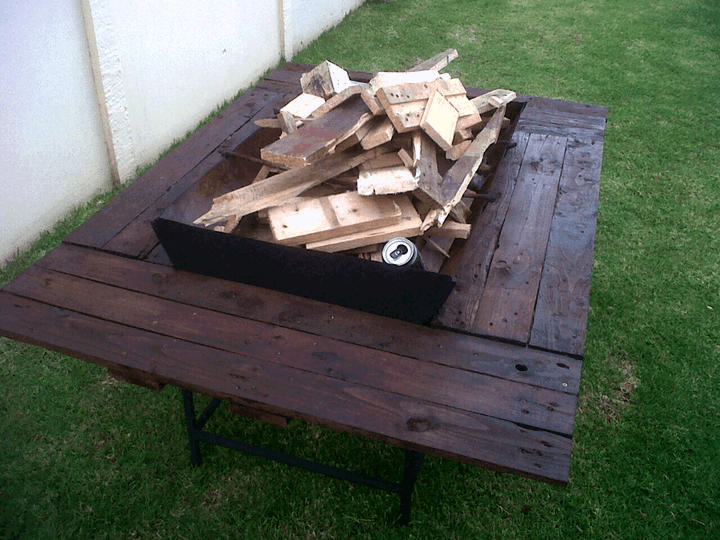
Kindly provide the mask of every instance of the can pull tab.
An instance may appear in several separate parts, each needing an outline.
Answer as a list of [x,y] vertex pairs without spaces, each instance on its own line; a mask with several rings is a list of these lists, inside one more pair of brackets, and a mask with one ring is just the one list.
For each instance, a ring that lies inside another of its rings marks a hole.
[[399,244],[396,249],[392,251],[389,255],[394,261],[396,261],[401,257],[409,252],[409,250],[407,246],[403,244]]

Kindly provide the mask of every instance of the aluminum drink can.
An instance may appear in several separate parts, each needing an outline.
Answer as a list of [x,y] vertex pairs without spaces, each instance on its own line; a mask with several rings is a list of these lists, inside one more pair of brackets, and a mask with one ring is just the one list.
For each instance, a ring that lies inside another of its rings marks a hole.
[[415,244],[406,238],[398,237],[387,242],[383,248],[382,253],[382,258],[385,263],[402,267],[408,267],[413,266],[419,268],[423,268],[419,256],[419,251]]

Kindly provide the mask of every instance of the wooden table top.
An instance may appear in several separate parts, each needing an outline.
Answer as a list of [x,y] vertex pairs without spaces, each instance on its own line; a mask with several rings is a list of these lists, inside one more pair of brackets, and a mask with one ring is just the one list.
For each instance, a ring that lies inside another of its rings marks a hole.
[[[267,418],[299,418],[414,450],[560,484],[567,483],[584,348],[606,108],[519,95],[525,105],[512,138],[517,145],[509,149],[494,177],[490,201],[478,216],[469,239],[442,271],[456,277],[456,286],[433,327],[415,325],[265,289],[174,270],[149,224],[189,190],[222,181],[238,167],[227,161],[226,154],[252,138],[259,146],[271,141],[252,120],[269,116],[299,93],[299,77],[309,66],[288,64],[267,77],[174,150],[73,233],[57,248],[0,291],[0,335],[52,349],[108,368],[118,378],[152,388],[172,385],[224,399]],[[355,80],[368,80],[369,74],[350,72]]]

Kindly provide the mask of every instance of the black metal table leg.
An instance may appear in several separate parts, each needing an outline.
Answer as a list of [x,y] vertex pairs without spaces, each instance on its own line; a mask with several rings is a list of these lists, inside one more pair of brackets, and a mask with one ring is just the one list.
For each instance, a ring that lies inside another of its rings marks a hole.
[[411,511],[412,501],[416,480],[423,463],[424,454],[410,450],[405,450],[405,457],[404,474],[400,493],[401,507],[399,523],[404,526],[409,524]]
[[222,401],[214,397],[200,416],[196,417],[193,391],[182,389],[182,395],[192,466],[199,466],[202,461],[199,442],[203,442],[223,447],[323,474],[331,477],[345,480],[398,494],[400,498],[400,508],[399,525],[408,525],[410,520],[412,498],[417,477],[423,463],[424,454],[410,450],[405,451],[403,478],[401,483],[384,480],[345,469],[311,461],[300,457],[233,439],[202,430]]
[[204,426],[220,404],[221,400],[217,398],[213,398],[201,415],[197,419],[195,414],[194,397],[192,391],[183,389],[182,391],[183,401],[191,458],[191,462],[193,466],[199,466],[202,462],[202,458],[200,450],[201,432]]

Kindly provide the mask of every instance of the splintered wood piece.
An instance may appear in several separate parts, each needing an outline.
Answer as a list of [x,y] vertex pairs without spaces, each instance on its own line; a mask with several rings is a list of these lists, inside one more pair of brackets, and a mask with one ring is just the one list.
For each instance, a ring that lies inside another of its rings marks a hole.
[[420,251],[420,256],[424,269],[431,272],[439,272],[444,264],[445,260],[450,258],[450,250],[455,239],[451,237],[443,236],[431,236],[426,233],[424,236],[426,243]]
[[271,171],[270,167],[266,165],[262,165],[260,169],[257,174],[251,182],[251,184],[258,182],[267,178]]
[[458,122],[456,127],[456,131],[466,129],[470,130],[477,129],[479,130],[483,125],[484,121],[481,115],[477,112],[477,116],[471,115],[459,117]]
[[481,121],[481,116],[477,109],[467,97],[465,93],[459,95],[455,94],[449,95],[444,95],[444,96],[458,112],[460,118],[471,117],[472,121],[477,122]]
[[327,155],[344,136],[348,136],[373,117],[362,100],[357,98],[348,100],[318,119],[303,126],[294,133],[288,135],[261,149],[261,158],[271,163],[293,168],[304,167]]
[[446,157],[451,160],[455,161],[462,157],[471,144],[473,140],[463,140],[463,141],[455,145],[449,150],[446,153]]
[[215,199],[210,211],[195,220],[193,224],[201,224],[207,226],[226,220],[233,215],[243,216],[261,209],[281,204],[290,198],[299,195],[305,191],[359,165],[365,161],[384,153],[385,149],[380,148],[359,154],[351,151],[335,154],[313,165],[299,169],[292,169],[231,192]]
[[[454,206],[462,199],[466,189],[481,163],[484,154],[488,147],[498,139],[505,112],[504,104],[495,113],[487,125],[476,137],[461,158],[457,160],[444,176],[439,191],[442,199],[436,201],[442,205],[442,210],[434,216],[435,222],[441,226]],[[427,216],[423,227],[428,223]]]
[[458,57],[458,50],[451,48],[434,56],[407,70],[409,72],[429,70],[434,70],[438,71],[447,66],[450,62]]
[[413,160],[414,166],[418,166],[417,165],[421,158],[422,146],[422,139],[423,135],[421,130],[418,130],[412,133],[412,140]]
[[300,80],[303,93],[312,94],[327,99],[336,94],[341,92],[351,85],[348,73],[343,69],[336,65],[326,60],[318,65],[310,71],[302,75]]
[[277,243],[293,246],[311,242],[316,242],[335,237],[377,228],[398,223],[402,218],[402,213],[398,205],[390,197],[363,197],[355,191],[341,194],[303,200],[267,209],[270,228]]
[[463,200],[460,200],[450,211],[449,215],[453,217],[458,223],[466,224],[469,218],[471,213],[469,205]]
[[[442,79],[436,79],[432,81],[412,83],[406,83],[397,85],[381,87],[377,89],[376,94],[377,98],[384,107],[415,101],[429,99],[435,90],[439,91],[444,97],[458,101],[458,103],[462,103],[463,97],[476,114],[479,114],[467,98],[465,88],[460,80],[456,78],[447,81]],[[470,109],[465,106],[466,114],[471,114]]]
[[363,138],[368,134],[370,130],[377,126],[382,120],[381,118],[370,117],[368,121],[363,123],[352,133],[336,144],[333,151],[336,152],[344,151],[355,145],[360,144]]
[[326,102],[323,98],[312,94],[302,93],[279,110],[282,112],[287,112],[298,118],[307,118],[315,111]]
[[369,171],[393,167],[403,166],[404,162],[400,156],[400,152],[388,152],[390,153],[383,154],[375,158],[368,160],[359,166],[360,171]]
[[471,130],[467,128],[463,129],[459,129],[456,125],[456,130],[453,136],[453,145],[460,144],[460,143],[468,140],[472,141],[473,137],[473,134]]
[[386,113],[394,128],[400,133],[405,133],[419,128],[426,106],[428,100],[424,99],[410,102],[401,103],[385,108]]
[[[386,113],[398,132],[404,133],[418,128],[430,97],[436,92],[451,99],[461,100],[457,103],[469,102],[465,94],[465,89],[459,79],[444,80],[440,78],[436,80],[381,87],[377,89],[377,98],[384,107]],[[469,109],[465,108],[466,116],[470,116]],[[475,112],[478,118],[480,113]]]
[[378,100],[374,90],[369,87],[365,87],[360,94],[362,99],[373,115],[377,116],[386,114],[386,112],[379,100]]
[[295,117],[291,113],[286,111],[280,110],[277,116],[280,126],[281,130],[286,134],[290,134],[295,132],[298,128]]
[[500,107],[501,105],[505,105],[513,100],[517,97],[516,93],[512,91],[501,89],[497,89],[481,95],[471,100],[480,114],[484,113]]
[[432,227],[426,232],[429,234],[435,236],[445,236],[457,239],[467,239],[471,232],[472,224],[460,223],[448,220],[440,227]]
[[314,110],[311,115],[311,120],[316,120],[346,101],[353,96],[360,94],[367,85],[361,84],[354,84],[346,88],[326,101]]
[[402,148],[398,151],[398,155],[404,165],[409,168],[414,168],[417,164],[414,158],[410,154],[406,148]]
[[230,218],[222,228],[221,232],[230,233],[238,226],[241,219],[240,216],[235,215]]
[[415,209],[408,195],[403,194],[391,196],[393,200],[401,209],[402,217],[400,223],[358,233],[351,234],[320,242],[308,243],[306,248],[329,252],[338,252],[386,242],[398,236],[409,238],[419,235],[422,220]]
[[357,183],[357,192],[364,196],[393,194],[414,191],[417,187],[417,180],[413,172],[405,166],[397,166],[379,169],[360,171]]
[[370,80],[369,85],[372,91],[376,93],[379,88],[386,86],[390,86],[407,83],[419,83],[431,81],[438,79],[441,75],[435,70],[422,70],[424,71],[406,72],[379,72]]
[[389,142],[392,138],[395,131],[393,124],[389,118],[383,118],[378,124],[371,128],[361,140],[361,144],[364,149],[368,150]]
[[456,125],[458,118],[458,111],[442,95],[439,91],[435,91],[429,99],[419,126],[445,151],[451,150]]
[[417,172],[419,193],[423,193],[423,198],[428,199],[436,205],[441,198],[440,190],[439,186],[442,180],[438,170],[437,161],[437,148],[428,135],[421,131],[413,134],[413,145],[414,151],[418,156]]

